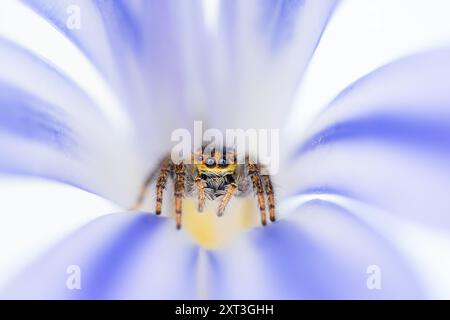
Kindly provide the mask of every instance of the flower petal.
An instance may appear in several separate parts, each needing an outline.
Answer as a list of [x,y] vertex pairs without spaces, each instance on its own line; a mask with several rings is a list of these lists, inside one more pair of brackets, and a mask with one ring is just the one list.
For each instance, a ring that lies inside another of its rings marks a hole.
[[212,126],[223,130],[229,128],[271,128],[280,129],[284,123],[296,89],[307,65],[320,39],[322,33],[335,6],[336,1],[297,1],[293,0],[271,1],[222,1],[217,30],[212,41],[210,55],[212,63],[210,89],[211,94],[210,103],[214,111],[210,116]]
[[[296,210],[295,214],[270,226],[250,233],[249,237],[236,242],[234,246],[221,252],[210,254],[210,261],[213,277],[211,277],[212,297],[224,299],[231,298],[290,299],[378,299],[417,298],[424,297],[424,292],[415,274],[401,254],[388,242],[352,216],[345,210],[335,205],[318,202],[311,202]],[[373,287],[373,271],[380,272],[380,288]]]
[[114,127],[123,134],[132,134],[132,126],[129,118],[119,100],[120,95],[116,94],[109,81],[106,81],[97,68],[73,42],[53,26],[43,17],[37,14],[19,1],[5,0],[5,7],[0,20],[0,36],[13,42],[24,48],[42,59],[49,62],[58,70],[73,81],[88,94],[95,101],[96,105],[105,115]]
[[[80,229],[58,245],[20,274],[3,293],[3,298],[40,299],[158,299],[175,298],[192,299],[196,293],[195,277],[192,277],[198,251],[184,233],[176,231],[171,221],[146,214],[119,213],[101,217]],[[71,269],[80,271],[80,289],[74,289],[68,284],[71,280]]]
[[[122,205],[129,206],[134,200],[136,188],[141,182],[145,166],[141,162],[132,134],[125,134],[114,121],[123,118],[116,112],[120,109],[119,104],[115,97],[109,95],[110,91],[104,87],[105,82],[96,72],[95,67],[89,65],[75,47],[43,20],[18,1],[8,2],[8,14],[22,14],[31,19],[24,26],[20,25],[17,29],[11,27],[8,19],[0,19],[7,28],[0,27],[0,116],[2,120],[0,124],[0,170],[8,172],[41,176],[69,183],[113,199]],[[37,26],[36,34],[29,33],[27,27]],[[118,185],[126,183],[128,192],[124,192]],[[123,169],[123,162],[130,166],[126,173]],[[49,40],[56,40],[47,46]],[[42,37],[44,33],[49,39]]]
[[59,241],[85,224],[102,215],[120,211],[119,207],[104,199],[93,194],[65,184],[43,179],[31,177],[20,177],[13,175],[0,175],[0,193],[2,197],[0,204],[0,214],[2,222],[0,226],[0,286],[3,287],[7,281],[11,281],[11,277],[21,269],[42,254]]
[[426,7],[421,0],[400,0],[396,1],[382,0],[367,3],[359,0],[349,0],[341,2],[333,15],[310,64],[296,96],[293,111],[289,118],[289,124],[286,134],[286,138],[294,142],[305,133],[307,128],[321,110],[341,91],[363,76],[384,65],[404,56],[450,45],[450,29],[448,24],[447,13],[450,8],[449,2],[444,0],[429,0]]
[[[62,1],[24,0],[24,2],[38,14],[47,20],[75,46],[79,49],[105,80],[111,94],[116,97],[114,103],[104,104],[108,110],[115,104],[125,115],[113,117],[119,124],[113,129],[130,131],[133,135],[133,140],[139,147],[138,151],[148,162],[145,167],[153,167],[160,159],[161,155],[167,151],[171,132],[178,127],[189,127],[191,120],[190,108],[198,105],[197,96],[192,97],[188,96],[194,93],[196,77],[192,61],[185,61],[192,55],[192,47],[198,53],[197,39],[203,30],[197,27],[202,21],[198,1],[188,5],[173,1],[88,1],[90,0]],[[68,28],[68,22],[71,18],[73,7],[77,8],[80,18],[80,28]]]
[[[50,23],[81,51],[105,76],[112,83],[119,84],[121,80],[120,76],[124,66],[114,59],[121,58],[125,61],[124,50],[132,48],[138,48],[141,44],[141,29],[135,25],[137,20],[132,18],[132,11],[124,1],[107,1],[63,0],[59,1],[27,0],[21,1]],[[118,51],[123,55],[114,55]]]
[[338,96],[309,129],[309,137],[297,151],[298,160],[295,165],[298,175],[289,173],[296,180],[290,179],[285,182],[300,191],[324,187],[345,192],[356,198],[380,207],[401,217],[414,219],[448,231],[450,220],[446,213],[450,208],[450,203],[445,191],[449,188],[448,165],[450,130],[450,115],[448,107],[450,103],[450,96],[448,88],[450,69],[450,49],[442,49],[405,58],[381,68],[358,81]]

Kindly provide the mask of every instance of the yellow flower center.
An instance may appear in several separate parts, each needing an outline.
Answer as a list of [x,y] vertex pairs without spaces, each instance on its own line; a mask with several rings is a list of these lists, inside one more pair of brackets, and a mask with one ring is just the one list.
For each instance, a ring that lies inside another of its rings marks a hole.
[[192,198],[185,198],[183,202],[183,207],[182,228],[186,230],[200,245],[208,249],[213,249],[221,247],[225,245],[238,234],[251,228],[259,224],[259,217],[257,212],[255,199],[250,198],[233,198],[222,217],[216,216],[217,205],[217,201],[207,201],[204,212],[197,212],[197,201]]

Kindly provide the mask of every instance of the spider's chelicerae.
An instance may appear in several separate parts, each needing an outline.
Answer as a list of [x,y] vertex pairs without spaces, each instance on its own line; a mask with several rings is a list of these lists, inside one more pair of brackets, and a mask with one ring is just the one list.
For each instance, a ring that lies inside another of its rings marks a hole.
[[246,155],[244,164],[237,163],[235,149],[221,151],[214,149],[207,153],[203,149],[202,154],[192,154],[190,163],[181,162],[177,164],[172,161],[170,155],[164,158],[157,169],[149,175],[142,188],[139,196],[133,209],[137,209],[142,203],[149,185],[156,180],[156,215],[161,214],[163,195],[167,182],[169,178],[173,180],[176,221],[177,228],[181,229],[182,203],[183,197],[190,197],[196,195],[198,200],[198,212],[204,211],[205,201],[219,199],[217,215],[222,216],[232,196],[244,197],[253,193],[256,197],[263,227],[267,224],[266,209],[266,197],[270,220],[275,222],[275,203],[273,186],[269,175],[262,173],[264,167],[260,164],[254,163]]

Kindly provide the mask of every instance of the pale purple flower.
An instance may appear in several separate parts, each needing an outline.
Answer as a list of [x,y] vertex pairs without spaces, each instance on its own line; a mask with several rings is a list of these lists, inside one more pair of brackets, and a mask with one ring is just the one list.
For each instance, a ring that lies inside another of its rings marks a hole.
[[[0,225],[1,243],[0,276],[3,298],[84,299],[223,299],[313,299],[448,298],[450,294],[449,216],[450,164],[450,24],[445,13],[449,8],[447,1],[406,1],[260,0],[230,1],[134,0],[124,1],[6,0],[0,13]],[[173,220],[144,212],[126,212],[133,202],[144,178],[170,146],[170,133],[177,128],[191,128],[197,118],[215,128],[282,128],[281,168],[275,179],[280,219],[276,223],[239,232],[218,247],[207,247],[185,228],[176,232]],[[80,271],[81,288],[71,288],[67,281],[73,270]]]

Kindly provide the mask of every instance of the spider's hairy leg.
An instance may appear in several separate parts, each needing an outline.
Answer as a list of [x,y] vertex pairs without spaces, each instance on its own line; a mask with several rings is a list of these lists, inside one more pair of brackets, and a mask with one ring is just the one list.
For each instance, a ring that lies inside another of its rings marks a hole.
[[270,219],[273,223],[276,219],[275,210],[275,199],[274,195],[273,186],[269,175],[261,175],[264,184],[264,188],[267,196],[268,202]]
[[197,189],[198,195],[198,211],[201,212],[204,210],[205,203],[206,199],[205,188],[204,184],[201,178],[197,177],[195,180],[195,184]]
[[140,192],[136,201],[132,207],[129,209],[134,211],[139,209],[143,202],[144,202],[146,193],[149,185],[155,180],[158,173],[161,169],[161,167],[166,160],[165,158],[162,162],[160,162],[159,166],[150,173],[145,181],[142,186]]
[[158,215],[162,214],[161,213],[161,209],[163,200],[163,193],[166,186],[167,180],[169,173],[169,172],[172,168],[172,163],[170,159],[171,158],[166,158],[161,164],[158,179],[157,177],[156,192],[156,204],[155,213]]
[[222,198],[218,208],[217,214],[219,217],[222,216],[227,205],[232,197],[234,193],[237,189],[237,187],[236,183],[233,182],[228,186],[224,195]]
[[267,223],[265,204],[264,191],[262,184],[261,179],[259,172],[259,167],[255,164],[249,164],[248,166],[249,170],[249,174],[251,178],[253,185],[253,189],[257,196],[258,200],[258,204],[261,216],[261,222],[264,227]]
[[182,202],[182,200],[185,190],[185,180],[186,168],[183,162],[179,164],[175,165],[175,185],[174,183],[175,202],[176,226],[179,230],[181,227]]

